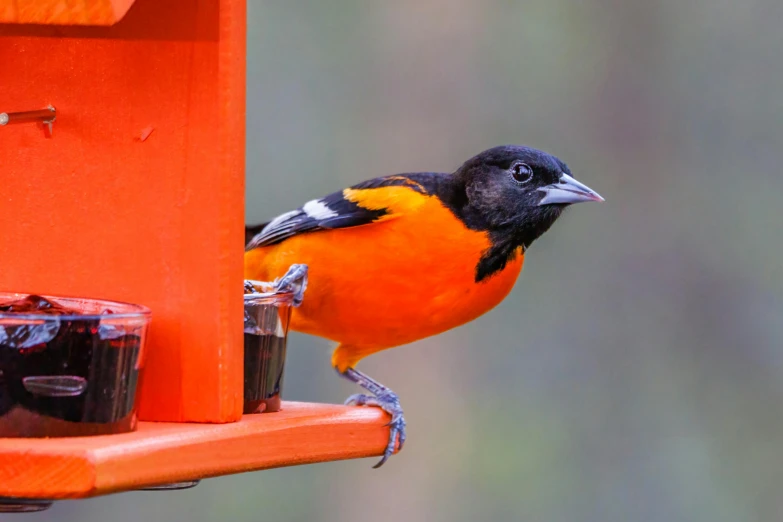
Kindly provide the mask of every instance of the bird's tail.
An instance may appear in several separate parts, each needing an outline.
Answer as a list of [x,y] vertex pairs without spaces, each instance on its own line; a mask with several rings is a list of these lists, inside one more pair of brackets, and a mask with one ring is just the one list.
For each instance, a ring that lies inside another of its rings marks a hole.
[[245,245],[247,246],[250,241],[259,233],[263,230],[263,229],[269,222],[255,225],[246,225],[245,230]]

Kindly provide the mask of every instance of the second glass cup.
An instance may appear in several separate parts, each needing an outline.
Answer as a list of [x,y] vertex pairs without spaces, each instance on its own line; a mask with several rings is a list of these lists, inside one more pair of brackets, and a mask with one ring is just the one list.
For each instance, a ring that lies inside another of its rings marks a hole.
[[308,269],[306,265],[296,264],[291,266],[285,276],[275,283],[245,280],[244,309],[244,414],[280,411],[288,332],[292,308],[301,304],[306,286]]

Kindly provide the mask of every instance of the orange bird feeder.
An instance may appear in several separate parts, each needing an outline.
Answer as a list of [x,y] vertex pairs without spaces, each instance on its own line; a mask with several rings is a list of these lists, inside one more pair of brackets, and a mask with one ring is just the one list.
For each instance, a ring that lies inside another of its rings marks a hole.
[[0,290],[93,297],[142,304],[153,311],[138,399],[138,429],[132,433],[58,438],[0,438],[0,496],[20,510],[39,508],[45,502],[197,481],[206,477],[296,464],[382,455],[388,435],[388,416],[378,409],[284,402],[281,412],[243,415],[243,296],[245,112],[246,0],[0,0],[0,149],[3,197]]

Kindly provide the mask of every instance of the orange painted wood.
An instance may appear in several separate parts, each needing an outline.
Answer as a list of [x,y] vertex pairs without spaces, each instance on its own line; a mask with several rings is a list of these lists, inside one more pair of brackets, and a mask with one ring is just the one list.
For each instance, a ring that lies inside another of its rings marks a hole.
[[43,24],[82,25],[113,25],[122,19],[135,0],[0,0],[0,23]]
[[35,498],[74,498],[92,496],[154,485],[285,466],[382,455],[389,434],[388,415],[377,408],[289,402],[284,402],[280,412],[244,416],[239,422],[225,424],[141,423],[137,432],[117,435],[54,439],[0,439],[0,496]]
[[148,305],[153,314],[145,367],[140,384],[140,420],[230,423],[242,415],[242,264],[244,213],[245,0],[137,0],[123,20],[113,27],[90,27],[0,24],[0,112],[40,109],[52,104],[58,110],[52,137],[45,138],[41,126],[33,123],[0,127],[2,198],[0,256],[0,290],[75,295],[122,300]]

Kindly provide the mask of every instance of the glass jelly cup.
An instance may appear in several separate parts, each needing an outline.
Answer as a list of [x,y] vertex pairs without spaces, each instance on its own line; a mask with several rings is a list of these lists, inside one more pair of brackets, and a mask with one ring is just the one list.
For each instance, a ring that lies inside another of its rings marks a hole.
[[134,431],[137,426],[137,386],[143,366],[147,334],[151,313],[145,306],[106,300],[3,292],[0,296],[0,437],[53,437],[99,435]]
[[277,282],[271,283],[252,281],[245,281],[244,308],[244,414],[252,413],[275,412],[280,410],[288,332],[293,307],[300,305],[307,281],[307,265],[292,265],[286,275]]

